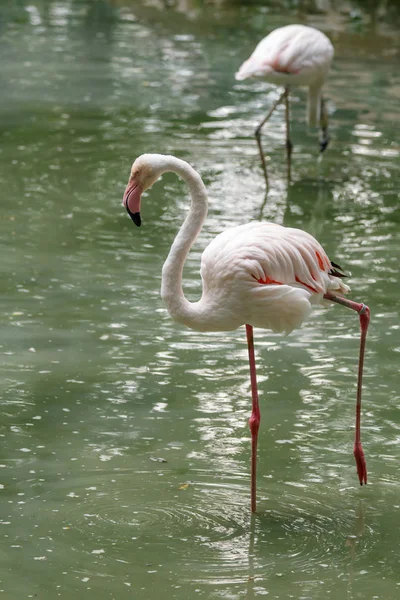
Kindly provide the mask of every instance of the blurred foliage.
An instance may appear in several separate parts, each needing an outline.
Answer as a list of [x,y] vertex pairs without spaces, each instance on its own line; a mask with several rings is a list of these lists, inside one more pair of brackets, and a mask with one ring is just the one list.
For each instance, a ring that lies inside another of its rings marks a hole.
[[[372,21],[381,20],[389,22],[400,19],[400,0],[149,0],[140,3],[144,5],[165,9],[174,9],[178,11],[203,10],[210,6],[223,8],[242,7],[258,7],[267,11],[275,12],[279,10],[286,12],[317,14],[336,13],[348,15],[350,19],[370,18]],[[117,4],[134,5],[139,3],[135,0],[114,0]]]
[[[135,9],[147,8],[162,10],[174,10],[178,12],[204,12],[210,7],[222,10],[244,8],[258,8],[267,12],[283,11],[281,13],[302,14],[340,14],[354,20],[362,20],[367,19],[372,22],[381,21],[391,23],[400,21],[400,0],[395,0],[72,0],[72,5],[79,9],[86,9],[88,19],[93,25],[100,20],[109,19],[113,20],[113,6],[130,6]],[[71,6],[71,2],[66,0],[55,2],[51,0],[8,0],[0,3],[0,27],[7,21],[13,21],[17,23],[29,21],[29,13],[36,9],[41,15],[47,14],[49,10],[53,6],[60,10],[63,4]]]

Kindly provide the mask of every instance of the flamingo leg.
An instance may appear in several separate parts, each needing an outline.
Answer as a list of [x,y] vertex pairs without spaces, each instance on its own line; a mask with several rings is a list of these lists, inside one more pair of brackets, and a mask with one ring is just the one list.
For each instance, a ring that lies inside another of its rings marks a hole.
[[325,100],[321,94],[320,107],[320,127],[321,131],[320,136],[320,155],[324,152],[328,145],[330,140],[328,133],[328,115],[326,107]]
[[279,104],[283,103],[287,89],[286,87],[284,91],[278,99],[273,105],[265,117],[258,126],[255,131],[255,135],[259,151],[261,162],[266,184],[267,193],[269,189],[269,182],[268,178],[266,162],[261,142],[261,132],[262,128],[269,119]]
[[291,181],[291,158],[293,147],[293,145],[290,139],[290,110],[289,93],[289,89],[287,86],[284,93],[285,99],[285,110],[286,132],[286,142],[287,164],[287,175],[288,183],[292,182]]
[[252,395],[252,412],[249,421],[249,425],[252,437],[251,462],[251,511],[256,513],[256,473],[257,451],[257,447],[258,433],[260,421],[260,413],[258,396],[255,359],[254,344],[253,327],[246,324],[246,333],[247,337],[250,371],[250,375]]
[[328,292],[323,298],[340,304],[356,311],[359,315],[361,332],[359,358],[356,409],[356,425],[355,432],[354,453],[360,485],[367,484],[367,471],[365,458],[361,442],[361,429],[360,431],[361,411],[362,383],[366,340],[368,327],[370,320],[370,309],[364,304],[355,302],[341,296],[337,296]]

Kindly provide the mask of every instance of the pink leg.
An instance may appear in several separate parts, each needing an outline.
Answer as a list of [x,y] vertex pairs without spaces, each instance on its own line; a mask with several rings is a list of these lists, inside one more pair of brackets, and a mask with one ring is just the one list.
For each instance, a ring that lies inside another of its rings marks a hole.
[[254,348],[253,327],[246,324],[246,332],[248,345],[248,349],[250,369],[250,375],[252,394],[252,413],[249,421],[249,425],[252,437],[251,466],[251,511],[256,513],[256,471],[257,449],[257,443],[260,420],[260,414],[258,397]]
[[324,297],[328,300],[341,304],[356,311],[359,315],[361,332],[360,343],[357,392],[356,411],[356,425],[355,434],[354,453],[360,485],[367,484],[367,471],[365,457],[361,443],[360,434],[361,404],[363,370],[365,349],[366,339],[368,327],[370,320],[370,310],[365,304],[354,302],[343,297],[328,293]]

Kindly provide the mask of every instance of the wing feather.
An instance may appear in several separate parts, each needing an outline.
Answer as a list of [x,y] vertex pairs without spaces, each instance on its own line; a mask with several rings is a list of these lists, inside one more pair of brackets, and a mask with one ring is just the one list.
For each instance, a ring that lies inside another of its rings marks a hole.
[[237,323],[236,327],[244,323],[272,330],[289,332],[300,325],[308,315],[312,303],[320,303],[328,290],[336,290],[340,293],[345,293],[349,289],[338,277],[331,273],[332,266],[322,246],[309,234],[297,229],[284,227],[268,222],[256,222],[226,230],[215,238],[205,250],[202,256],[201,268],[204,300],[215,312],[215,316],[222,311],[228,324]]
[[315,80],[323,80],[332,60],[334,52],[331,42],[322,32],[312,27],[295,24],[275,29],[259,42],[249,59],[244,62],[235,76],[238,81],[254,76],[267,78],[271,76],[295,77],[304,74],[311,78],[315,75]]
[[229,229],[217,236],[205,250],[202,257],[201,273],[206,287],[214,286],[218,282],[229,280],[240,281],[254,281],[270,279],[283,284],[296,287],[313,288],[319,294],[324,294],[329,289],[342,289],[343,293],[348,289],[340,280],[340,276],[332,272],[332,265],[323,248],[310,234],[297,229],[284,227],[267,222],[249,224]]

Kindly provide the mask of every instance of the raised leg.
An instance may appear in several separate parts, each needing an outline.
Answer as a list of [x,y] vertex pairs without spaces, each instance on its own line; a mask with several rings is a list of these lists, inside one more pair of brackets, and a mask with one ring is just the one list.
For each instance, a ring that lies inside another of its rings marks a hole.
[[286,88],[285,90],[278,99],[273,105],[265,117],[258,126],[255,131],[255,135],[260,155],[261,162],[266,184],[267,191],[268,193],[269,185],[268,179],[267,168],[265,158],[261,142],[261,131],[263,126],[269,119],[279,104],[282,103],[286,93]]
[[251,462],[251,511],[256,513],[256,473],[257,447],[258,433],[260,421],[260,414],[258,396],[255,359],[254,346],[253,327],[249,325],[246,325],[246,332],[247,338],[249,359],[252,396],[252,412],[249,421],[249,425],[252,437]]
[[285,109],[286,131],[286,142],[287,164],[287,175],[288,183],[292,182],[291,181],[291,158],[293,147],[293,145],[290,139],[290,110],[289,93],[289,89],[287,86],[285,89]]
[[321,94],[320,107],[320,127],[321,131],[320,136],[320,153],[323,153],[327,147],[329,143],[328,126],[328,115],[324,99]]
[[356,405],[356,425],[355,432],[354,453],[360,485],[367,484],[367,471],[365,458],[361,443],[360,431],[361,411],[362,383],[365,348],[367,332],[370,319],[370,309],[364,304],[355,302],[343,297],[329,293],[324,296],[327,300],[335,302],[352,309],[356,311],[359,315],[361,332],[358,373],[357,398]]

